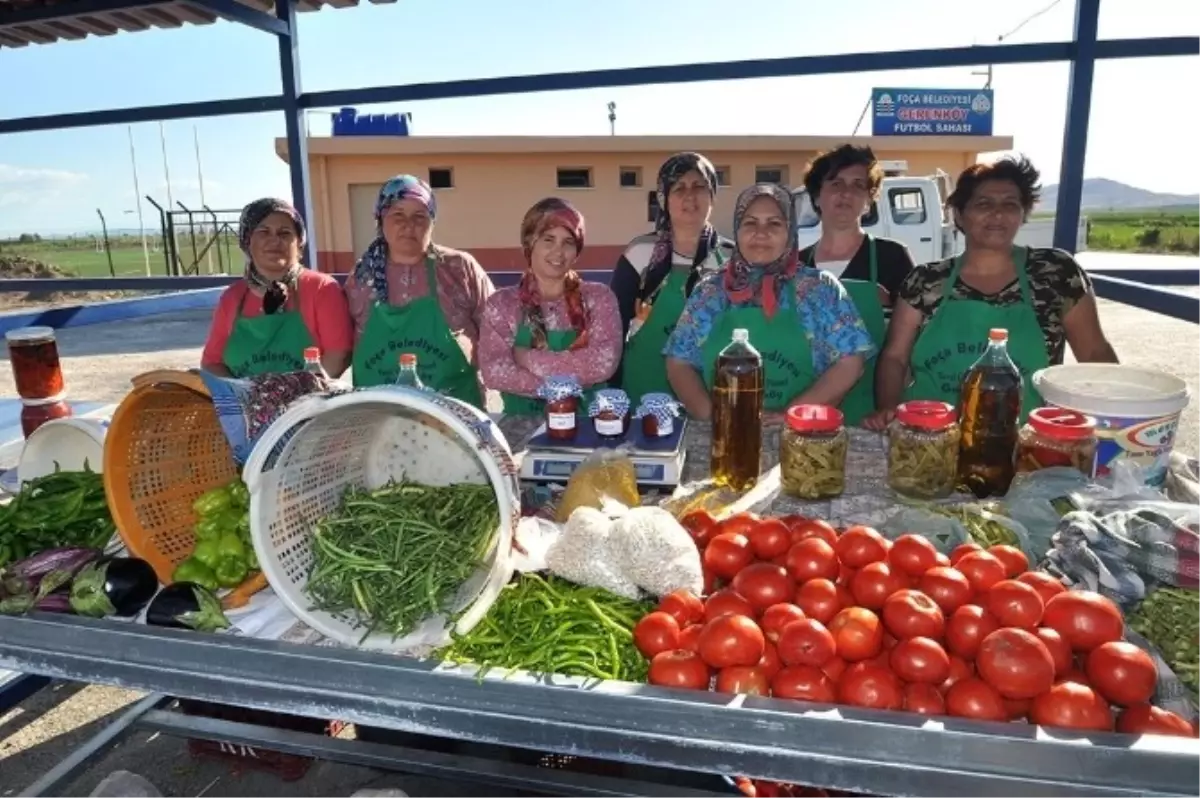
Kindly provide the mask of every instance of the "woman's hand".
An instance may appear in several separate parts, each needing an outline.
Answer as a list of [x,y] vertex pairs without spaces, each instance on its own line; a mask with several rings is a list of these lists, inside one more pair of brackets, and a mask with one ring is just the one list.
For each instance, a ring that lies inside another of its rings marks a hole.
[[862,421],[862,426],[867,429],[874,431],[881,432],[885,430],[888,425],[895,417],[895,409],[891,408],[877,411],[865,417]]

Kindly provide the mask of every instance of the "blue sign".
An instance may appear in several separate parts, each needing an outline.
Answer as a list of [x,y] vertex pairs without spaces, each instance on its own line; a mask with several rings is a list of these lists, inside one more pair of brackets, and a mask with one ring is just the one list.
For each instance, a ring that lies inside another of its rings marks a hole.
[[944,135],[990,136],[993,130],[993,91],[989,89],[911,89],[875,88],[872,94],[872,132],[874,136]]

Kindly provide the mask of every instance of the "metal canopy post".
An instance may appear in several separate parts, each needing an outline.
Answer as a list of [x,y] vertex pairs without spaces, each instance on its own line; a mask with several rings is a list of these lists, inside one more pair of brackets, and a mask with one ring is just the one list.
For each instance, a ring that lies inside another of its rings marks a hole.
[[1090,110],[1097,50],[1098,19],[1100,0],[1076,0],[1076,12],[1074,28],[1074,55],[1071,61],[1068,94],[1068,106],[1063,135],[1063,143],[1053,241],[1055,247],[1072,253],[1076,251],[1090,116]]
[[313,220],[310,213],[312,208],[309,176],[308,135],[305,111],[301,104],[300,62],[294,0],[276,0],[276,16],[287,24],[290,34],[278,36],[280,67],[282,108],[285,121],[293,204],[305,221],[308,231],[304,257],[307,267],[314,269],[318,268],[316,245]]

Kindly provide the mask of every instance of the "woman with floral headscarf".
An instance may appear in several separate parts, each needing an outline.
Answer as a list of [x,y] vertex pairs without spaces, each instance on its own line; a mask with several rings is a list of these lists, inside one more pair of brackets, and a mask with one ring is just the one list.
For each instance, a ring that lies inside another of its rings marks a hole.
[[719,270],[732,256],[733,242],[718,235],[709,220],[718,185],[717,172],[709,160],[698,153],[686,152],[673,155],[660,167],[657,183],[658,214],[654,233],[633,239],[615,268],[610,286],[617,298],[626,342],[623,360],[613,381],[621,385],[636,406],[642,394],[671,391],[663,364],[663,348],[682,311],[688,296],[702,276]]
[[243,279],[224,291],[218,302],[200,363],[205,370],[220,377],[239,377],[303,370],[305,348],[317,346],[326,372],[333,377],[341,376],[349,364],[353,335],[345,296],[334,277],[300,266],[300,256],[307,238],[304,223],[296,209],[283,199],[263,198],[246,205],[239,222],[239,244],[247,260]]
[[864,361],[876,351],[859,313],[836,277],[799,263],[793,204],[790,193],[782,186],[762,184],[745,189],[738,197],[734,217],[736,251],[720,273],[704,279],[691,296],[665,347],[668,379],[691,415],[705,420],[711,416],[710,392],[717,355],[731,342],[734,329],[745,328],[751,343],[762,354],[766,375],[764,410],[776,415],[794,404],[838,405],[864,371]]
[[600,283],[584,282],[573,268],[586,239],[584,218],[572,205],[556,197],[539,201],[526,214],[520,227],[527,268],[518,286],[498,290],[486,303],[480,342],[480,364],[485,385],[502,393],[505,414],[523,415],[542,413],[542,402],[534,397],[547,377],[572,376],[586,389],[603,384],[612,376],[620,359],[622,344],[620,317],[612,290]]
[[494,289],[491,280],[473,256],[431,242],[438,204],[427,183],[411,175],[398,175],[383,185],[375,206],[376,238],[366,249],[347,281],[346,291],[357,334],[352,375],[356,386],[391,384],[397,379],[400,354],[416,354],[418,375],[425,386],[481,408],[485,407],[477,370],[477,348],[483,305]]

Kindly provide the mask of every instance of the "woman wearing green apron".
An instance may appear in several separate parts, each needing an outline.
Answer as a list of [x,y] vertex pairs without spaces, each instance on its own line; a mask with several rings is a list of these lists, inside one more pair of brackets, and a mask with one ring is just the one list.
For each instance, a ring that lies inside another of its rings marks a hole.
[[1008,331],[1008,352],[1025,379],[1022,416],[1042,403],[1030,380],[1036,370],[1062,362],[1067,342],[1078,362],[1118,362],[1100,326],[1090,279],[1069,254],[1060,250],[1014,246],[1017,233],[1039,198],[1038,172],[1025,158],[1006,158],[994,163],[972,166],[961,175],[948,201],[966,241],[963,255],[917,268],[902,285],[876,375],[879,410],[865,421],[865,425],[880,430],[889,422],[897,405],[904,399],[935,399],[958,405],[961,378],[985,350],[990,328],[1002,328]]
[[494,289],[490,279],[472,255],[434,244],[431,240],[438,207],[431,188],[423,181],[409,174],[391,178],[381,189],[375,208],[377,236],[361,257],[345,287],[358,335],[353,361],[353,379],[356,386],[387,385],[396,381],[400,354],[416,354],[418,375],[425,386],[483,409],[485,405],[477,370],[476,354],[483,306]]
[[331,377],[341,376],[349,363],[352,341],[352,327],[344,292],[333,277],[301,266],[300,257],[305,241],[305,226],[298,212],[286,201],[266,197],[248,204],[243,210],[239,224],[239,244],[247,260],[243,280],[231,285],[220,297],[201,359],[202,368],[216,376],[241,378],[263,374],[303,370],[305,348],[319,348],[323,367]]
[[620,318],[613,292],[602,284],[583,281],[574,268],[585,239],[584,218],[571,204],[555,197],[537,202],[524,216],[520,234],[527,265],[519,285],[496,291],[486,303],[479,346],[479,361],[485,386],[502,393],[505,414],[532,415],[543,413],[544,402],[538,398],[538,389],[551,377],[574,377],[586,391],[603,386],[616,370],[622,347]]
[[701,277],[719,270],[732,255],[733,243],[717,234],[709,220],[718,184],[717,171],[708,159],[697,153],[687,152],[674,155],[660,167],[657,184],[658,211],[654,234],[634,238],[617,264],[610,285],[617,298],[626,342],[623,359],[612,381],[623,388],[635,407],[644,393],[671,393],[662,350],[681,313],[687,298]]
[[734,328],[747,328],[751,344],[762,354],[766,373],[764,409],[772,415],[782,414],[790,405],[801,403],[838,405],[863,372],[864,361],[875,353],[870,337],[855,307],[835,277],[800,265],[796,243],[793,204],[789,192],[781,186],[762,184],[745,189],[737,199],[734,217],[736,253],[719,274],[705,278],[690,296],[677,325],[665,345],[668,376],[676,394],[692,416],[706,420],[711,414],[710,392],[717,355],[731,341]]

